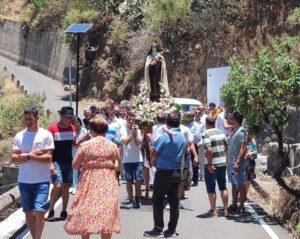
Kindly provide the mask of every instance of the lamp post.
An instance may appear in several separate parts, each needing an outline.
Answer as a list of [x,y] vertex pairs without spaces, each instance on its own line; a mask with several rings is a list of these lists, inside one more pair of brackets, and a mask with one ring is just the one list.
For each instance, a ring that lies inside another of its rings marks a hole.
[[73,24],[68,27],[65,31],[65,33],[70,34],[76,34],[77,36],[77,61],[76,80],[76,116],[78,116],[78,111],[79,85],[79,62],[80,40],[80,34],[84,34],[94,25],[90,23],[82,23],[80,24]]

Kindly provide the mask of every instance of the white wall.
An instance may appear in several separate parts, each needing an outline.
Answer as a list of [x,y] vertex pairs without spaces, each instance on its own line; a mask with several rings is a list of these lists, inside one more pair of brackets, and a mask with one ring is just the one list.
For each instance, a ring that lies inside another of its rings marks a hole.
[[219,68],[212,68],[207,70],[207,103],[213,102],[215,103],[217,107],[221,105],[225,105],[221,98],[221,86],[227,83],[227,78],[228,78],[231,67],[221,67]]

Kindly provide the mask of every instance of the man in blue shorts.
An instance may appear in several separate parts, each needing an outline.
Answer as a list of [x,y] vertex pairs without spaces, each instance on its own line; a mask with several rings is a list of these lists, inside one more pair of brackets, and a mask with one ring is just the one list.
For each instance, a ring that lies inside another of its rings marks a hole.
[[54,148],[53,138],[50,132],[42,128],[38,127],[39,114],[36,108],[31,107],[24,110],[24,118],[26,129],[18,133],[15,137],[13,142],[12,159],[11,163],[15,164],[19,164],[19,169],[18,182],[21,198],[22,207],[25,214],[26,222],[32,237],[36,239],[40,239],[41,237],[45,222],[44,219],[49,192],[50,176],[50,165],[52,158],[52,152]]
[[[141,195],[141,187],[143,176],[143,159],[141,153],[140,148],[142,141],[141,133],[138,127],[135,123],[136,117],[135,113],[131,112],[128,112],[127,117],[127,122],[126,131],[121,133],[122,149],[122,160],[123,166],[125,173],[126,187],[130,203],[132,203],[133,208],[137,208],[137,209],[141,207],[140,199]],[[135,185],[135,200],[133,200],[133,190],[132,185],[134,181]]]
[[226,167],[228,154],[228,150],[226,138],[225,134],[219,129],[215,128],[215,118],[208,116],[205,121],[206,121],[206,130],[203,134],[202,139],[203,146],[205,150],[205,169],[204,173],[206,188],[208,194],[210,205],[210,209],[205,216],[210,217],[216,217],[218,216],[216,208],[216,198],[217,198],[215,190],[216,183],[217,181],[223,203],[224,209],[224,216],[228,216],[228,194],[226,186]]
[[47,219],[49,221],[55,221],[54,208],[55,204],[59,197],[59,193],[61,192],[62,198],[62,210],[60,214],[60,219],[65,220],[67,216],[67,206],[69,198],[69,189],[72,184],[73,178],[72,159],[73,161],[72,152],[72,146],[75,145],[76,139],[76,130],[72,123],[74,118],[73,107],[62,107],[59,112],[60,118],[59,122],[51,125],[48,130],[52,133],[54,140],[55,149],[53,153],[53,158],[51,167],[52,173],[52,177],[53,189],[51,190],[50,201],[50,210]]
[[[243,115],[238,112],[233,112],[233,122],[234,130],[233,134],[230,138],[229,145],[229,154],[228,173],[228,177],[232,184],[232,197],[233,199],[232,204],[229,209],[232,213],[237,211],[243,213],[245,212],[244,203],[246,199],[245,177],[245,173],[246,163],[245,157],[247,142],[248,133],[244,127],[242,127]],[[240,206],[238,209],[237,204],[238,193],[240,193]]]

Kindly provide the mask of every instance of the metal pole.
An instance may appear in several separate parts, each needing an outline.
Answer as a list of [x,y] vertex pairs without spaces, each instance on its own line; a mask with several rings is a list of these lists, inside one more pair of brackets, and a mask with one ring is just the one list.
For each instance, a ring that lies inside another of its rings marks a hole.
[[78,95],[79,87],[79,58],[80,42],[80,35],[78,32],[77,37],[77,68],[76,83],[76,116],[78,116],[78,99],[79,97],[78,98],[79,93]]
[[69,95],[70,107],[72,107],[72,79],[71,70],[71,66],[69,66]]

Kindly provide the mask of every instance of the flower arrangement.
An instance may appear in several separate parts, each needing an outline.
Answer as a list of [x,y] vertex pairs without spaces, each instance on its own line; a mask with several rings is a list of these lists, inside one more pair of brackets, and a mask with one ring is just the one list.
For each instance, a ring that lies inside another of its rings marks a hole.
[[146,127],[151,126],[155,124],[155,120],[157,116],[157,113],[161,110],[165,113],[169,113],[176,109],[173,98],[169,95],[164,92],[166,92],[162,84],[161,87],[161,95],[159,102],[154,102],[150,101],[150,99],[147,95],[148,89],[149,91],[148,86],[144,83],[142,83],[141,86],[139,95],[135,96],[132,97],[132,102],[136,110],[136,120],[138,125],[144,127]]

